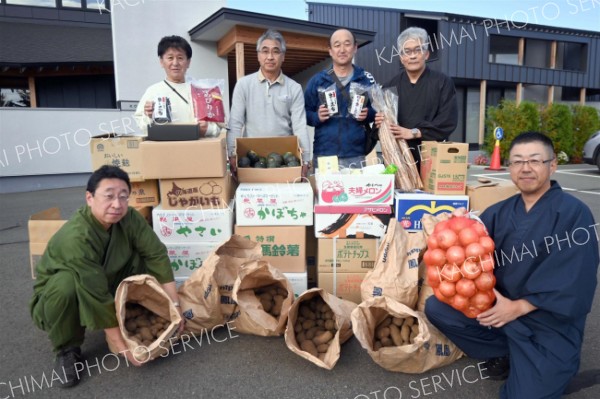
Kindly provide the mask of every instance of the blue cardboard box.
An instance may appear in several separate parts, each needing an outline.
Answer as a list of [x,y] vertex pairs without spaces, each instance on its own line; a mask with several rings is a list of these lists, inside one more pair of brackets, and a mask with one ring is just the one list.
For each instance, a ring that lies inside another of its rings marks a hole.
[[438,195],[422,192],[408,193],[396,191],[394,205],[396,218],[406,231],[418,231],[422,230],[421,218],[425,214],[437,215],[446,212],[451,212],[458,208],[464,207],[469,209],[469,197],[466,195]]

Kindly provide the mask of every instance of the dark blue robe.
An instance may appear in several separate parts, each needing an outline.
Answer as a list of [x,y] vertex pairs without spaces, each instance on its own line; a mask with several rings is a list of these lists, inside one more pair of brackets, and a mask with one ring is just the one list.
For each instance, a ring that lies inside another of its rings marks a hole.
[[551,187],[527,213],[520,194],[487,208],[481,217],[496,245],[496,289],[510,300],[525,299],[538,309],[511,322],[499,329],[483,327],[475,319],[470,319],[432,297],[427,302],[426,313],[434,325],[438,327],[468,355],[475,358],[491,358],[509,354],[511,371],[501,391],[500,398],[558,398],[578,369],[586,315],[590,312],[596,287],[599,260],[598,237],[600,230],[587,206],[573,196],[564,192],[556,181],[552,181]]

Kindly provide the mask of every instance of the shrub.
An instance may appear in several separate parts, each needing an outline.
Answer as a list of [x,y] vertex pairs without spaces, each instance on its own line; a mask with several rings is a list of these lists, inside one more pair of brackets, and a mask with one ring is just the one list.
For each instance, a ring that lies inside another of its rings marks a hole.
[[499,126],[503,128],[504,132],[501,148],[501,158],[505,160],[508,158],[508,151],[509,143],[519,134],[525,131],[540,130],[540,118],[537,104],[526,101],[521,102],[518,107],[514,101],[502,100],[498,106],[491,106],[487,108],[485,150],[490,155],[493,151],[495,143],[494,131],[495,127]]
[[541,130],[551,138],[554,144],[556,153],[563,152],[570,158],[574,155],[574,151],[573,146],[574,142],[573,125],[573,117],[569,106],[564,104],[554,103],[543,108],[541,115]]
[[600,129],[600,118],[599,111],[593,107],[589,106],[574,105],[571,107],[573,118],[574,146],[574,153],[571,160],[580,164],[581,160],[584,143],[591,137],[591,135]]

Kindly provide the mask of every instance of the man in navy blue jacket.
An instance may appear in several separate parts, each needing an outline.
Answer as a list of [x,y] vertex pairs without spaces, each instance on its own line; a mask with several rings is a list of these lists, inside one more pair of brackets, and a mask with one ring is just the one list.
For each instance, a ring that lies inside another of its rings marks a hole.
[[599,260],[598,247],[598,227],[588,207],[575,197],[563,191],[558,182],[549,179],[558,167],[552,142],[546,135],[535,132],[526,132],[516,137],[511,144],[509,152],[509,167],[511,178],[521,192],[486,209],[481,218],[496,246],[495,254],[496,302],[492,308],[471,319],[432,296],[427,300],[425,312],[429,320],[471,358],[490,359],[486,363],[488,378],[497,380],[508,378],[500,392],[501,399],[542,398],[560,398],[572,378],[578,371],[586,317],[591,308],[596,287]]
[[[348,29],[338,29],[330,36],[329,53],[332,59],[332,67],[318,73],[310,79],[305,92],[305,107],[308,125],[315,127],[315,132],[313,148],[313,162],[316,169],[318,156],[338,156],[340,166],[359,168],[365,157],[366,126],[374,120],[375,111],[369,106],[362,108],[362,112],[355,116],[349,113],[350,89],[351,83],[356,83],[368,87],[375,83],[373,76],[361,68],[353,64],[353,58],[357,50],[357,44],[354,36]],[[318,92],[331,87],[335,88],[335,97],[337,101],[337,108],[334,114],[323,102],[324,95]],[[348,95],[340,91],[340,85],[343,89]]]

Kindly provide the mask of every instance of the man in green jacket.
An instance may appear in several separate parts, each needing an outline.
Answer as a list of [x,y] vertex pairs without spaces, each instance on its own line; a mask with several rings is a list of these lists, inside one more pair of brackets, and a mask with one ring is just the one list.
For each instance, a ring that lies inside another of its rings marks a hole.
[[85,329],[104,329],[107,341],[132,363],[137,366],[141,365],[128,350],[119,330],[115,309],[114,294],[120,282],[130,275],[147,273],[155,277],[175,304],[179,306],[175,282],[166,249],[142,215],[127,205],[131,187],[127,173],[117,167],[105,165],[94,172],[87,183],[86,196],[87,205],[77,210],[73,217],[53,236],[36,268],[37,276],[30,308],[34,323],[41,329],[47,332],[56,355],[55,370],[61,378],[62,387],[72,387],[80,381],[75,365],[80,359]]

